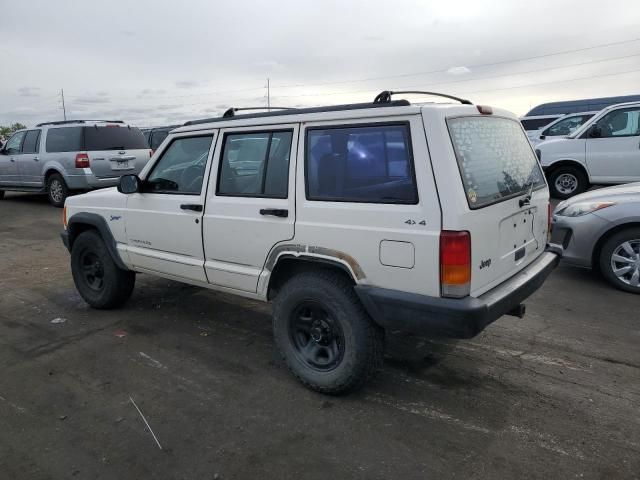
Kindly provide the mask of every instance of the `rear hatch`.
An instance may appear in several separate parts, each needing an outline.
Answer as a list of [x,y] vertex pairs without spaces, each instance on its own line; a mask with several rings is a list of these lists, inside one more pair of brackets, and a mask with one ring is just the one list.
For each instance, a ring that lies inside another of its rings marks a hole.
[[467,207],[459,229],[469,231],[471,235],[471,294],[477,296],[508,279],[534,260],[544,251],[547,239],[548,219],[548,191],[541,168],[520,123],[516,119],[494,115],[476,115],[450,117],[446,120],[464,189]]
[[84,149],[89,157],[91,170],[96,177],[103,178],[118,177],[125,174],[136,174],[140,172],[150,158],[150,150],[144,135],[138,128],[117,124],[107,124],[102,126],[97,125],[84,127]]

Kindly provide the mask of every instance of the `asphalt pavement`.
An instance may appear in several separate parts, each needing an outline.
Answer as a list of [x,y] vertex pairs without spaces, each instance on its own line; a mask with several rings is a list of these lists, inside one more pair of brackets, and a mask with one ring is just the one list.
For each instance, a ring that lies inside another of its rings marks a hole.
[[[270,326],[270,306],[141,274],[132,298],[123,310],[98,312],[87,307],[73,287],[68,255],[59,238],[62,211],[49,206],[44,197],[8,193],[0,209],[0,477],[15,479],[345,479],[554,478],[640,479],[640,297],[612,289],[593,272],[561,266],[528,302],[524,320],[504,316],[474,340],[448,341],[397,335],[388,338],[387,354],[381,374],[361,391],[345,397],[329,397],[310,392],[295,381],[275,352]],[[146,426],[141,411],[158,442]]]

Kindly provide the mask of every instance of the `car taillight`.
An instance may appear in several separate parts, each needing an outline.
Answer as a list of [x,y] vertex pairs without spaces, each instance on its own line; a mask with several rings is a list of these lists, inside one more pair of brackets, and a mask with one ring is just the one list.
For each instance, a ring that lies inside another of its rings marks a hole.
[[552,215],[553,211],[552,210],[552,205],[550,201],[548,204],[548,208],[547,229],[547,242],[550,242],[551,238],[552,224]]
[[75,159],[75,167],[78,168],[89,168],[90,166],[89,158],[87,154],[85,153],[77,153]]
[[440,235],[440,269],[441,291],[442,296],[447,297],[459,298],[467,296],[470,292],[471,274],[471,242],[470,233],[466,231],[442,231]]
[[67,209],[64,205],[62,217],[63,222],[63,226],[66,231],[67,227]]

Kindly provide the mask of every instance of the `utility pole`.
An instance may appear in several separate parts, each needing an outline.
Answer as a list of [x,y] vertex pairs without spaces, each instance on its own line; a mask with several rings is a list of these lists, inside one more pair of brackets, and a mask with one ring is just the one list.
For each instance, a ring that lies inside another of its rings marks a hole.
[[270,111],[270,80],[271,79],[267,78],[267,110]]
[[64,119],[66,122],[67,118],[66,115],[66,111],[64,97],[64,92],[62,88],[61,91],[62,105],[63,111]]

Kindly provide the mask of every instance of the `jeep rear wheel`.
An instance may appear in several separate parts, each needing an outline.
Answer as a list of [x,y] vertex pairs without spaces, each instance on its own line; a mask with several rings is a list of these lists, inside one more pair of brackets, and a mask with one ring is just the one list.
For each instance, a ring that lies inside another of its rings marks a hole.
[[73,244],[71,255],[71,266],[74,282],[78,291],[84,300],[91,306],[98,309],[109,309],[118,307],[125,303],[131,295],[135,282],[135,272],[119,269],[110,255],[104,242],[98,233],[92,229],[80,234]]
[[355,390],[363,385],[376,371],[382,363],[383,349],[383,330],[372,322],[356,295],[351,284],[344,276],[329,270],[318,270],[300,273],[288,280],[281,288],[273,303],[273,326],[276,345],[291,372],[308,388],[327,394],[340,394]]
[[69,194],[69,190],[63,178],[60,174],[56,173],[49,176],[46,183],[46,190],[48,199],[51,204],[56,207],[63,207],[66,199]]
[[5,194],[4,190],[0,190],[0,200],[4,199]]

